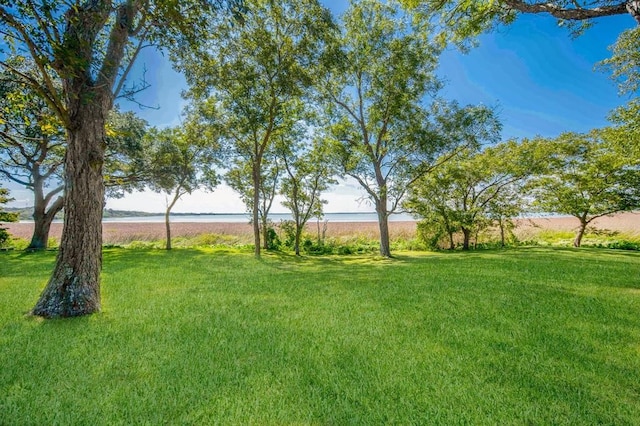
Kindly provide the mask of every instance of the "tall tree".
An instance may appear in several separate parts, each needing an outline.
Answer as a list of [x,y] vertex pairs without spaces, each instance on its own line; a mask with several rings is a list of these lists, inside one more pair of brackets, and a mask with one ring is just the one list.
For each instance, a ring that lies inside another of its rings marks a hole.
[[[117,96],[135,93],[135,88],[125,86],[126,78],[140,49],[151,41],[162,39],[173,46],[185,48],[200,37],[193,34],[209,21],[202,16],[214,6],[219,6],[222,1],[116,0],[103,1],[93,0],[62,1],[0,0],[0,32],[4,42],[0,52],[0,66],[29,86],[45,100],[65,128],[67,135],[67,147],[64,166],[65,210],[64,229],[54,271],[32,313],[44,317],[65,317],[89,314],[100,310],[100,283],[102,231],[101,224],[104,196],[102,169],[104,161],[105,122]],[[10,56],[28,56],[35,63],[36,71],[24,73],[5,59]],[[62,90],[58,91],[54,81],[62,81]]]
[[217,162],[217,146],[215,141],[199,139],[182,128],[169,128],[161,130],[154,129],[150,130],[146,136],[148,143],[147,150],[149,185],[155,191],[165,193],[167,198],[165,217],[166,239],[166,249],[170,251],[172,247],[171,240],[170,214],[173,207],[182,196],[200,188],[212,191],[218,183],[218,177],[213,167]]
[[464,144],[497,137],[499,126],[489,109],[480,107],[460,108],[454,103],[448,104],[436,101],[427,109],[422,105],[426,96],[435,94],[440,85],[434,74],[439,52],[429,39],[429,27],[420,24],[409,15],[401,13],[396,2],[383,3],[371,0],[353,2],[344,17],[344,30],[332,59],[330,76],[324,83],[324,95],[328,103],[328,113],[332,120],[331,133],[336,140],[335,157],[342,172],[356,180],[366,192],[377,212],[380,235],[380,255],[391,257],[388,219],[398,208],[409,186],[433,167],[433,161],[443,153]]
[[242,16],[242,23],[224,22],[214,27],[195,55],[181,55],[181,66],[185,71],[190,88],[189,94],[196,103],[207,106],[214,121],[221,129],[231,154],[237,158],[236,162],[242,169],[248,164],[251,178],[251,203],[256,258],[260,256],[260,206],[265,200],[261,199],[262,181],[264,174],[264,160],[278,134],[285,133],[295,124],[300,97],[304,96],[313,79],[313,66],[317,61],[322,38],[330,30],[332,23],[330,13],[315,0],[292,1],[252,0],[246,2],[248,10]]
[[574,247],[579,247],[587,227],[596,218],[613,214],[617,212],[633,210],[640,207],[640,157],[621,150],[622,145],[614,138],[627,135],[603,130],[595,130],[587,134],[578,134],[570,133],[564,134],[555,139],[538,141],[548,153],[548,170],[535,180],[534,198],[537,206],[541,211],[572,215],[579,220],[579,227],[574,242]]

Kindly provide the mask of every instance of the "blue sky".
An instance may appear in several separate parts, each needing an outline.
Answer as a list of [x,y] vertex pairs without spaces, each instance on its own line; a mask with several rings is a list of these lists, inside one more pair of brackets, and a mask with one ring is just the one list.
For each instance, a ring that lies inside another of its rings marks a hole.
[[[616,85],[605,72],[593,69],[596,63],[609,56],[608,46],[612,45],[620,32],[635,25],[630,15],[602,18],[580,38],[572,39],[568,30],[558,27],[555,19],[542,15],[523,15],[512,25],[479,37],[479,46],[464,54],[453,48],[443,52],[438,73],[447,82],[440,95],[464,104],[483,104],[497,107],[503,126],[503,139],[529,137],[537,135],[552,137],[566,131],[582,132],[607,125],[606,116],[615,107],[626,103],[627,98],[618,96]],[[120,102],[122,109],[134,111],[152,125],[161,127],[179,124],[181,110],[185,104],[180,95],[185,86],[184,78],[173,71],[168,59],[155,50],[149,48],[140,57],[132,78],[141,78],[142,70],[146,68],[146,79],[152,86],[139,96],[139,102],[156,108],[140,108],[135,104]],[[244,212],[245,208],[236,195],[227,186],[222,186],[213,193],[206,194],[201,192],[183,198],[173,211],[192,212]],[[364,193],[351,182],[342,182],[325,197],[330,201],[325,210],[329,212],[348,211],[372,211],[371,206],[357,201]],[[153,211],[164,211],[165,199],[163,195],[146,192],[136,193],[119,200],[107,200],[108,208]],[[31,205],[29,192],[12,187],[12,196],[16,198],[14,205],[22,206]],[[323,0],[337,15],[345,10],[347,1]],[[279,205],[275,211],[285,211]]]

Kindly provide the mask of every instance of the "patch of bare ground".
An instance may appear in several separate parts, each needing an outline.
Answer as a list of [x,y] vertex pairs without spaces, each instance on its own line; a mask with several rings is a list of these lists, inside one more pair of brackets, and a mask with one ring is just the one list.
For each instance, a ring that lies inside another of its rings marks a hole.
[[[149,241],[165,239],[165,223],[141,223],[107,222],[103,224],[103,244],[121,244],[133,241]],[[194,237],[205,234],[210,234],[235,236],[250,243],[252,234],[252,226],[247,223],[195,222],[175,222],[171,224],[172,237]],[[320,223],[312,222],[307,225],[307,232],[313,236],[319,234],[329,238],[355,238],[378,239],[378,224],[374,222],[334,222]],[[541,230],[575,231],[579,223],[574,217],[550,217],[546,218],[517,219],[517,235],[532,235]],[[602,230],[616,231],[636,235],[640,234],[640,212],[628,212],[598,219],[590,226]],[[414,238],[416,234],[416,221],[400,221],[389,223],[392,239],[407,239]],[[33,231],[33,223],[8,223],[4,225],[14,237],[29,240]],[[53,223],[51,229],[51,237],[59,240],[62,230],[62,223]]]
[[[164,223],[151,222],[143,223],[113,222],[105,222],[103,226],[103,244],[120,244],[135,241],[150,241],[161,240],[165,238],[166,232]],[[172,238],[185,237],[194,237],[205,234],[227,235],[237,237],[248,242],[252,242],[252,225],[245,223],[209,222],[176,222],[171,224],[171,232]],[[331,222],[318,224],[314,222],[307,225],[307,232],[315,236],[319,232],[326,237],[346,238],[351,237],[360,237],[370,239],[376,239],[378,235],[378,224],[374,222]],[[415,234],[415,221],[391,222],[390,227],[392,238],[413,238]],[[29,239],[33,231],[33,223],[9,223],[5,226],[14,237],[24,239]],[[62,223],[52,223],[50,237],[59,240],[62,232]]]
[[[543,218],[517,219],[515,233],[520,237],[525,236],[530,236],[542,230],[563,231],[577,231],[579,224],[578,218],[573,217],[547,217]],[[625,212],[614,215],[601,217],[594,220],[589,226],[590,229],[597,229],[603,231],[611,231],[623,233],[631,235],[640,235],[640,212]]]

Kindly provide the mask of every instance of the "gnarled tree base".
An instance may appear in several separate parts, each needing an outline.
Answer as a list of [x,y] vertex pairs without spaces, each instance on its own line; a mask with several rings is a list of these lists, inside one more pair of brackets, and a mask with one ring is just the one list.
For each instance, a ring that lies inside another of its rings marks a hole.
[[76,273],[69,267],[59,263],[51,278],[31,313],[36,316],[40,316],[46,318],[56,318],[81,316],[94,313],[100,311],[100,291],[98,282],[88,282],[79,274]]

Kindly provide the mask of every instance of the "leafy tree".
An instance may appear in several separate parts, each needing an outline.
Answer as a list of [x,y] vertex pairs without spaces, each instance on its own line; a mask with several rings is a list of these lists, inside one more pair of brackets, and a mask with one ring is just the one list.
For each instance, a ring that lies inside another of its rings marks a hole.
[[[233,164],[230,170],[225,174],[225,180],[240,196],[252,217],[252,224],[254,224],[254,236],[255,234],[255,218],[253,214],[257,209],[259,237],[261,237],[261,247],[265,249],[269,249],[269,242],[268,231],[270,227],[269,215],[276,196],[280,178],[282,173],[280,161],[275,155],[274,149],[271,149],[263,154],[262,164],[260,172],[259,185],[257,188],[257,198],[255,194],[256,189],[253,177],[253,165],[251,161],[247,161],[238,156],[233,160]],[[254,209],[256,198],[258,201],[257,207]]]
[[616,42],[611,48],[612,54],[610,58],[603,60],[600,64],[606,69],[610,71],[613,79],[618,82],[621,93],[632,93],[637,92],[640,86],[640,26],[627,30],[621,33]]
[[152,128],[146,136],[147,141],[149,186],[155,191],[165,193],[167,198],[167,204],[165,214],[166,240],[166,249],[171,250],[170,212],[182,195],[189,194],[200,187],[212,191],[218,183],[218,177],[212,166],[217,163],[218,150],[216,144],[209,140],[196,139],[183,128],[170,128],[159,130]]
[[437,62],[438,51],[428,39],[429,29],[415,22],[410,15],[400,13],[396,3],[385,3],[369,0],[352,3],[344,18],[344,30],[331,58],[330,75],[323,85],[323,92],[328,104],[328,113],[332,120],[330,131],[335,140],[334,159],[342,172],[356,180],[366,192],[377,212],[380,234],[380,255],[391,257],[388,219],[399,207],[404,196],[413,183],[433,167],[433,160],[442,153],[461,145],[495,137],[499,128],[490,109],[479,107],[460,108],[456,103],[433,102],[430,108],[423,107],[423,100],[427,94],[432,94],[440,87],[434,72]]
[[[269,186],[261,184],[265,173],[265,159],[278,135],[288,132],[296,121],[301,106],[299,99],[306,94],[313,78],[313,64],[317,62],[322,38],[330,30],[332,23],[330,13],[315,0],[285,1],[252,0],[246,2],[248,10],[242,16],[242,24],[225,21],[211,28],[210,35],[202,41],[200,48],[196,53],[181,56],[180,63],[186,74],[190,89],[189,95],[220,129],[230,153],[236,159],[236,172],[248,173],[251,178],[251,189],[242,189],[242,195],[251,194],[252,199],[246,204],[251,207],[256,257],[260,256],[260,205],[266,206],[269,198],[261,198],[261,193]],[[245,184],[241,176],[232,176],[227,181]]]
[[105,160],[103,169],[106,192],[109,197],[116,198],[134,190],[143,190],[147,175],[147,169],[144,137],[148,129],[148,123],[131,111],[121,112],[118,108],[114,108],[109,114],[106,127],[106,137]]
[[[50,226],[57,213],[61,211],[64,204],[62,176],[66,138],[65,130],[48,104],[33,91],[28,85],[16,78],[9,72],[0,70],[0,173],[6,179],[32,190],[34,195],[34,208],[33,212],[34,230],[27,250],[38,250],[47,248]],[[22,71],[28,71],[30,67],[25,61],[11,61],[13,66]]]
[[553,140],[540,140],[539,142],[548,152],[548,171],[535,179],[535,204],[541,211],[567,214],[576,217],[580,223],[574,242],[574,247],[579,247],[587,227],[596,218],[624,211],[634,210],[640,207],[640,157],[621,152],[619,143],[615,138],[617,134],[601,130],[595,130],[587,134],[566,133]]
[[635,158],[640,158],[640,99],[636,98],[624,106],[620,107],[613,111],[609,118],[615,125],[602,131],[611,134],[608,138],[622,155],[629,156]]
[[300,241],[303,229],[310,218],[322,216],[324,202],[321,198],[321,193],[336,181],[332,177],[334,170],[326,160],[329,156],[329,147],[324,138],[316,138],[311,145],[300,139],[293,141],[284,140],[279,145],[279,150],[285,174],[280,187],[280,192],[285,200],[281,203],[290,210],[293,216],[294,232],[294,250],[296,255],[300,256]]
[[[9,196],[9,192],[6,188],[0,187],[0,222],[14,222],[18,221],[18,215],[14,213],[10,213],[3,211],[3,205],[13,200]],[[6,229],[0,226],[0,247],[3,247],[9,239],[9,235]]]
[[[143,46],[156,41],[185,50],[200,38],[199,31],[210,21],[205,13],[221,5],[222,1],[118,0],[101,1],[93,0],[62,1],[0,0],[0,33],[4,43],[0,49],[0,67],[30,87],[44,99],[65,128],[67,135],[67,145],[64,168],[65,196],[64,206],[65,216],[64,228],[54,272],[31,313],[45,317],[65,317],[89,314],[100,310],[101,224],[104,196],[103,169],[107,117],[117,96],[132,96],[138,89],[126,85],[126,78],[138,53]],[[5,59],[11,56],[26,56],[35,63],[34,72],[24,73]],[[62,90],[58,91],[55,81],[62,81]]]
[[[0,71],[0,108],[2,112],[0,126],[0,172],[4,178],[19,184],[33,191],[34,197],[33,211],[34,229],[30,243],[26,250],[38,250],[47,248],[50,227],[55,216],[62,210],[64,201],[63,167],[66,144],[66,132],[56,115],[45,101],[34,92],[31,87],[18,80],[8,71]],[[105,169],[105,184],[111,196],[115,196],[136,187],[135,182],[140,180],[143,171],[141,138],[147,123],[130,113],[121,113],[116,110],[109,112],[106,140]],[[18,58],[10,62],[13,66],[27,72],[34,69],[33,64]]]
[[469,250],[472,235],[491,224],[493,218],[497,218],[503,231],[503,221],[520,213],[523,204],[519,188],[529,174],[533,170],[530,153],[528,142],[524,147],[513,141],[486,148],[479,152],[467,149],[460,152],[452,159],[422,178],[412,189],[407,205],[409,209],[445,230],[449,238],[450,248],[454,248],[454,233],[461,230],[463,237],[463,250]]

